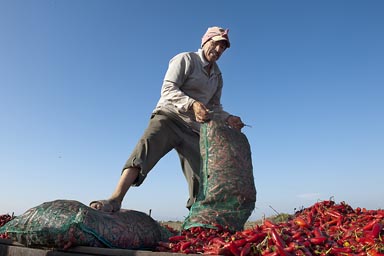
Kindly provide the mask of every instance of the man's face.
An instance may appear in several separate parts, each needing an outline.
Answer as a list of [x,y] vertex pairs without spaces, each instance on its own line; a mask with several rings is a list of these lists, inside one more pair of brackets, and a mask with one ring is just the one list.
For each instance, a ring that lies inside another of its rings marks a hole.
[[211,40],[204,44],[202,50],[203,48],[204,55],[207,61],[211,63],[212,63],[218,60],[227,47],[226,41],[222,40],[223,41],[217,41]]

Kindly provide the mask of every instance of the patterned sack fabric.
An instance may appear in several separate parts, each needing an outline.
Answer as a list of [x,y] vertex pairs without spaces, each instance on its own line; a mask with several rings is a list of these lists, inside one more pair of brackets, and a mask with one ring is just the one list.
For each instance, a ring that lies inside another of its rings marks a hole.
[[212,120],[201,125],[200,134],[200,148],[202,159],[201,182],[198,196],[182,226],[185,229],[198,226],[214,228],[218,225],[234,230],[243,230],[245,224],[255,207],[256,199],[256,190],[254,182],[250,145],[245,135],[241,132],[231,128],[222,121],[216,120]]
[[172,234],[164,227],[148,215],[139,211],[129,210],[123,210],[113,213],[106,213],[91,208],[77,201],[69,200],[58,200],[50,202],[46,202],[40,205],[30,209],[23,214],[15,218],[0,228],[0,233],[7,233],[14,240],[28,247],[67,249],[74,246],[87,246],[132,249],[150,249],[155,247],[159,241],[167,241]]

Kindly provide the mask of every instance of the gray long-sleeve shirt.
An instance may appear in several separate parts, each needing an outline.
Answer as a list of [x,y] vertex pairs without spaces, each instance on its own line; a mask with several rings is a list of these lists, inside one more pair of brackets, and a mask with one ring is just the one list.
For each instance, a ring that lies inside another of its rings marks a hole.
[[224,111],[220,102],[223,85],[223,81],[220,69],[214,62],[209,75],[204,67],[209,64],[204,58],[202,48],[196,52],[187,52],[178,54],[170,60],[167,72],[166,72],[161,91],[161,96],[153,112],[161,111],[167,113],[172,116],[176,116],[198,133],[201,125],[196,120],[191,106],[196,101],[200,101],[209,109],[214,112],[215,118],[226,119],[230,114]]

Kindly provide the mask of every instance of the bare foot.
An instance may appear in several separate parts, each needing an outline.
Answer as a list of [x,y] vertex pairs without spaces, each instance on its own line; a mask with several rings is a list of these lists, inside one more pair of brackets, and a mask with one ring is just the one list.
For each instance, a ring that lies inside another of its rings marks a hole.
[[105,212],[115,212],[119,211],[121,207],[121,203],[115,200],[110,199],[108,200],[99,200],[93,201],[90,203],[90,207],[96,210],[99,210]]

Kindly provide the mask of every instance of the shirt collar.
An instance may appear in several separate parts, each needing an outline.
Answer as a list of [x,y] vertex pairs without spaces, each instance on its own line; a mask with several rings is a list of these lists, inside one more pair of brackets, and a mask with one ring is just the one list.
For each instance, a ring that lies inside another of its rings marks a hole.
[[[210,63],[206,60],[202,49],[200,48],[197,53],[199,56],[202,62],[204,68],[208,66]],[[221,72],[216,62],[214,64],[213,62],[212,68],[215,73],[221,73]]]
[[209,65],[210,63],[205,59],[204,54],[202,49],[200,49],[202,48],[198,49],[198,54],[203,64],[203,67],[205,67]]

